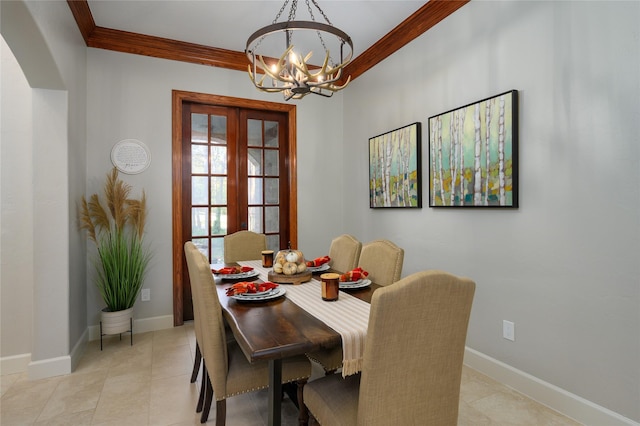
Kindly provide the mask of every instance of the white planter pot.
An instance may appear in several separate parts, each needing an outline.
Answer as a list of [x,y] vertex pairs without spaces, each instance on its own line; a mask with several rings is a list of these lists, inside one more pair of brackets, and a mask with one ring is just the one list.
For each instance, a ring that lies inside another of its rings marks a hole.
[[101,313],[101,331],[102,335],[120,334],[120,333],[132,331],[132,327],[133,307],[125,310],[113,312],[108,311],[107,308],[103,309]]

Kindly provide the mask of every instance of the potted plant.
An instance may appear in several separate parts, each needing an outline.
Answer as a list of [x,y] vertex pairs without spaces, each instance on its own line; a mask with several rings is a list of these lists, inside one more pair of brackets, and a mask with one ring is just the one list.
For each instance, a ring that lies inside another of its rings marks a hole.
[[88,202],[83,195],[80,216],[80,227],[87,231],[89,239],[95,243],[97,250],[95,265],[97,273],[96,284],[106,306],[101,313],[101,334],[116,334],[130,330],[133,308],[143,283],[151,255],[149,249],[144,242],[144,231],[147,212],[146,207],[146,198],[144,190],[139,199],[130,198],[131,186],[120,179],[115,166],[107,176],[104,188],[104,197],[107,208],[104,207],[98,194],[93,194]]

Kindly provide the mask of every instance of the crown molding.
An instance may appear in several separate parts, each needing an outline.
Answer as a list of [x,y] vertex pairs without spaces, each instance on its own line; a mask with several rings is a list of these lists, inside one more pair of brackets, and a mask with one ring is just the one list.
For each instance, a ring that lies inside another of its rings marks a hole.
[[358,56],[349,64],[343,69],[343,76],[351,76],[351,80],[353,80],[367,71],[410,42],[424,33],[470,1],[471,0],[430,0],[414,13],[397,26],[364,52]]
[[[249,63],[245,53],[202,45],[96,26],[87,0],[66,0],[69,6],[87,46],[109,50],[218,67],[241,71],[246,71]],[[351,76],[351,81],[356,78],[443,20],[471,0],[430,0],[419,9],[350,63],[343,71],[344,76]]]

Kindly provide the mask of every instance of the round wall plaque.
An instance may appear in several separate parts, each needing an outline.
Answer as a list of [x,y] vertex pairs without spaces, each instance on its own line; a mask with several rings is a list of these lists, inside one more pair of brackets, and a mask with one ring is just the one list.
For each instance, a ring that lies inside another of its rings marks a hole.
[[125,139],[115,144],[112,149],[111,154],[111,160],[115,167],[121,172],[128,174],[137,174],[142,172],[149,167],[151,159],[151,153],[147,146],[141,141],[134,139]]

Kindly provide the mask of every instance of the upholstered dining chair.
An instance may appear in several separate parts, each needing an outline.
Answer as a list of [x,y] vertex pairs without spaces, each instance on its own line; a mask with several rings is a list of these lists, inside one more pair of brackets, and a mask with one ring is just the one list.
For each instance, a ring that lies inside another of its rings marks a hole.
[[200,348],[201,343],[203,340],[199,312],[196,312],[198,308],[195,298],[193,296],[193,287],[192,290],[192,303],[194,315],[194,328],[196,343],[194,362],[190,383],[195,383],[202,366],[203,374],[197,407],[196,411],[201,413],[204,401],[204,390],[205,386],[204,375],[204,364],[202,361],[202,354]]
[[[204,362],[203,374],[204,388],[204,404],[201,417],[201,423],[205,423],[208,419],[214,395],[216,400],[216,426],[224,426],[226,421],[226,399],[232,396],[268,387],[269,380],[268,365],[267,361],[249,363],[235,340],[227,343],[221,308],[218,298],[216,287],[207,258],[190,242],[186,242],[184,247],[192,288],[194,292],[194,301],[198,306],[193,313],[200,322],[202,339],[201,350]],[[311,374],[311,364],[304,355],[282,359],[282,383],[294,382],[298,383],[298,399],[302,402],[302,389]],[[300,403],[300,421],[306,422],[306,409]]]
[[[332,269],[341,272],[348,272],[356,267],[362,247],[362,243],[353,236],[348,234],[343,234],[333,239],[330,246],[329,255],[331,259],[329,263]],[[343,355],[341,346],[339,346],[330,349],[314,352],[307,354],[309,358],[319,363],[324,369],[327,374],[333,373],[342,366]]]
[[343,234],[333,239],[329,249],[329,256],[331,259],[329,263],[332,269],[343,273],[354,269],[357,265],[362,247],[362,243],[353,236],[348,234]]
[[224,263],[232,263],[245,260],[256,260],[261,259],[261,252],[266,249],[266,235],[257,233],[250,231],[243,230],[224,236],[223,240],[224,250]]
[[[203,341],[199,312],[197,312],[199,306],[196,302],[196,298],[192,287],[192,304],[194,315],[194,332],[196,340],[195,354],[194,359],[192,373],[190,380],[191,383],[196,383],[197,377],[202,369],[204,377],[205,373],[205,368],[200,348]],[[204,390],[206,382],[202,380],[196,412],[201,412],[203,408],[205,394]],[[230,328],[226,321],[223,321],[224,323],[226,334],[226,339],[228,343],[235,340],[234,336],[230,332]]]
[[389,240],[383,239],[372,241],[363,245],[358,262],[358,266],[369,272],[368,278],[377,284],[386,286],[399,280],[401,276],[402,272],[404,256],[404,250]]
[[[194,293],[192,288],[191,294],[192,296],[192,306],[194,314],[194,332],[196,340],[195,353],[191,378],[190,379],[190,383],[195,383],[201,368],[204,370],[204,363],[202,362],[201,343],[203,341],[201,327],[199,316],[195,313],[199,306],[195,301]],[[200,381],[202,385],[201,387],[197,409],[197,412],[201,412],[204,398],[204,388],[205,380]],[[226,332],[226,338],[227,342],[235,341],[235,339],[226,320],[223,320]]]
[[457,425],[461,377],[466,336],[475,287],[475,283],[470,279],[457,277],[446,272],[433,270],[415,273],[389,286],[379,289],[373,294],[361,373],[344,378],[336,374],[310,381],[304,388],[304,403],[318,423],[326,426]]

